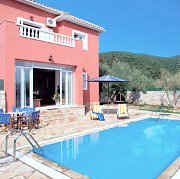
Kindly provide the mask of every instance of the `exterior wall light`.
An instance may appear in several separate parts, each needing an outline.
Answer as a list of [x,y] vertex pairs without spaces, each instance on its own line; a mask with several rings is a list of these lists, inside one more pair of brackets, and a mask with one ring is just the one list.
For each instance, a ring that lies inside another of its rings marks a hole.
[[30,20],[33,21],[34,21],[33,16],[30,16]]
[[51,54],[49,57],[49,61],[53,61],[53,56]]

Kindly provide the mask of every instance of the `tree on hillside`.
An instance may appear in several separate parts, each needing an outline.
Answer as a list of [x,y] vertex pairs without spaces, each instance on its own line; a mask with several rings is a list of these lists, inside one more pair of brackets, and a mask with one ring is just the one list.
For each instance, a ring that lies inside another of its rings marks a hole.
[[[160,86],[162,87],[166,95],[168,100],[168,104],[174,108],[176,109],[177,107],[177,105],[180,99],[180,72],[179,72],[175,74],[171,74],[166,70],[162,70],[161,73],[161,77],[159,81]],[[172,99],[171,97],[172,95]]]
[[99,66],[99,74],[100,76],[107,75],[110,69],[110,67],[107,63],[100,61]]

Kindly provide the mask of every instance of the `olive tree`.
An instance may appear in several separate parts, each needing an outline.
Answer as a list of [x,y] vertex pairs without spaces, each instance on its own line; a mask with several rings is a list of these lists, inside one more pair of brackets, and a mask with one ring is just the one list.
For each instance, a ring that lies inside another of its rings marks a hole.
[[176,109],[177,107],[177,105],[180,99],[180,72],[174,74],[170,74],[168,71],[163,69],[162,71],[161,69],[161,77],[159,81],[159,85],[161,86],[165,93],[168,100],[169,107],[170,106],[171,106]]

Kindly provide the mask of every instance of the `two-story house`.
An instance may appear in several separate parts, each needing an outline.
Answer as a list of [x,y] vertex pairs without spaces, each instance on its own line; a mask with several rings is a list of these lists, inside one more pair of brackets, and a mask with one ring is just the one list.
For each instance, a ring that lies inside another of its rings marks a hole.
[[98,51],[99,49],[98,44],[99,34],[105,30],[101,27],[71,15],[66,12],[55,9],[33,0],[0,0],[0,78],[4,83],[4,89],[6,93],[6,98],[7,110],[11,111],[13,106],[19,107],[28,106],[34,107],[35,98],[40,100],[40,106],[49,106],[54,105],[52,98],[57,91],[58,85],[61,101],[61,105],[80,105],[99,100],[99,92],[98,83],[87,83],[87,79],[99,76]]

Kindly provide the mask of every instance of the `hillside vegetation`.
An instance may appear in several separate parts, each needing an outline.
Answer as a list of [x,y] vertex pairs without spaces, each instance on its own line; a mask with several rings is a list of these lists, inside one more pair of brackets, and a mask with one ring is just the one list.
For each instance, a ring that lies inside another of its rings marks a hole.
[[[100,59],[99,64],[100,72],[100,76],[109,74],[118,77],[126,79],[130,81],[129,83],[121,84],[115,83],[111,85],[111,93],[119,91],[120,88],[122,92],[127,90],[136,91],[159,90],[167,90],[176,91],[180,89],[180,56],[168,57],[161,57],[143,54],[139,54],[126,52],[107,52],[105,53],[100,53],[99,58]],[[107,90],[105,84],[103,84],[100,90],[102,92]]]
[[[129,80],[129,83],[110,83],[110,98],[111,102],[119,100],[117,96],[122,96],[119,94],[126,94],[126,90],[136,92],[136,94],[139,94],[139,91],[146,92],[146,91],[163,90],[167,97],[168,101],[168,105],[174,108],[177,108],[178,103],[180,99],[180,56],[168,57],[160,57],[149,55],[124,52],[108,52],[99,54],[100,58],[99,64],[100,76],[105,75],[112,75],[121,78]],[[107,96],[107,83],[100,83],[100,92],[101,96]]]

